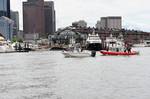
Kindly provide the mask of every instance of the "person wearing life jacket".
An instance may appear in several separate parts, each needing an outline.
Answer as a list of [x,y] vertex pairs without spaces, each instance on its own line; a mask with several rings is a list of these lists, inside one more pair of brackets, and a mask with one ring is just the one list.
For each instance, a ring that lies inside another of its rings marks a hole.
[[128,53],[131,53],[131,46],[129,45],[127,45],[127,49]]

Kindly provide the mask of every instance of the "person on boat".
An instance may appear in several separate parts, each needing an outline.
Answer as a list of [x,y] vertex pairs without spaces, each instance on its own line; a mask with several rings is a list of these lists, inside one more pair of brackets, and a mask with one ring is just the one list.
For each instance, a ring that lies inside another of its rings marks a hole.
[[109,47],[107,45],[106,50],[107,51],[109,51]]
[[127,50],[126,46],[124,49],[124,52],[128,51]]
[[131,47],[128,47],[128,53],[131,53]]
[[129,54],[130,52],[131,54],[131,46],[129,45],[127,45],[127,48],[126,48]]
[[76,47],[77,52],[81,52],[81,46],[79,42],[78,44],[77,42]]
[[119,48],[116,48],[116,52],[119,52]]
[[84,47],[81,47],[81,51],[82,53],[84,49],[82,48]]
[[74,49],[73,43],[72,45],[71,43],[67,49],[67,51],[73,51]]

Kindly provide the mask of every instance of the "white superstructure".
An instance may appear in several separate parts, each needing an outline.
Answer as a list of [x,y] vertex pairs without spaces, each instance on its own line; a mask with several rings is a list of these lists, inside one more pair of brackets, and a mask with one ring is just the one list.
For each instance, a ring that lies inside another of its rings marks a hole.
[[88,35],[88,37],[86,41],[87,49],[88,50],[93,50],[98,51],[102,49],[102,41],[97,33],[96,35],[94,30],[93,33]]

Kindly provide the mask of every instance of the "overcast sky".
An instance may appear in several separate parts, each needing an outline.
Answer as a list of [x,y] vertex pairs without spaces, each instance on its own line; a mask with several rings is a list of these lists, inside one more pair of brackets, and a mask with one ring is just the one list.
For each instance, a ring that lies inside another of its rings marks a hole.
[[[73,21],[84,20],[88,23],[88,26],[95,26],[97,20],[100,20],[100,17],[109,16],[122,16],[123,20],[123,27],[126,28],[135,29],[139,30],[150,31],[150,5],[149,7],[150,1],[148,0],[54,0],[55,4],[56,16],[56,22],[57,28],[64,27],[70,25]],[[11,9],[17,11],[15,10],[19,11],[20,15],[20,26],[22,30],[22,1],[27,1],[25,0],[11,0]],[[45,0],[48,1],[50,0]]]

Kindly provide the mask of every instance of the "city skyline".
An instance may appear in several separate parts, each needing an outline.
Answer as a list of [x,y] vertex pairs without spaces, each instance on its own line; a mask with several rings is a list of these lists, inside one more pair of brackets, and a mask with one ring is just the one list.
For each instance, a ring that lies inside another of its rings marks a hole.
[[[123,26],[124,28],[141,30],[146,31],[150,31],[149,25],[150,23],[150,21],[146,21],[150,18],[149,9],[150,11],[148,0],[125,0],[102,0],[96,0],[90,1],[92,0],[87,0],[86,2],[82,0],[54,0],[55,4],[56,16],[56,24],[57,28],[65,27],[66,26],[71,25],[72,22],[80,20],[85,20],[88,24],[88,26],[95,26],[97,20],[100,20],[100,17],[109,16],[122,16],[123,22]],[[22,30],[22,1],[27,1],[25,0],[11,0],[11,9],[19,11],[20,15],[20,26]],[[44,1],[48,1],[50,0],[46,0]],[[91,14],[92,12],[92,16]]]

